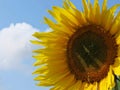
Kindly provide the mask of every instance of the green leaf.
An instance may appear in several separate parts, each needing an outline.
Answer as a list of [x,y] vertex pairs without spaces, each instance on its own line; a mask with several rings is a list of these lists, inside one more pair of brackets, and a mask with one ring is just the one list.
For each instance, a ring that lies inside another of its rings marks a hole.
[[115,76],[115,80],[116,84],[114,88],[111,90],[120,90],[120,76]]

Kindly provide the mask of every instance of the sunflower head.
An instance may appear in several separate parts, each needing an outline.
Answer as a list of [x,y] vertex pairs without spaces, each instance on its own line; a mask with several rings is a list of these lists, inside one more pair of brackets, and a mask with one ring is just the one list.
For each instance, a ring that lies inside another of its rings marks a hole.
[[68,0],[64,0],[63,5],[63,7],[54,6],[52,10],[48,10],[49,13],[53,16],[56,21],[57,22],[54,22],[49,19],[45,17],[45,23],[48,24],[52,31],[48,32],[37,32],[32,35],[39,39],[36,41],[32,41],[32,43],[40,45],[42,45],[45,47],[33,51],[38,54],[37,55],[33,57],[37,60],[34,65],[40,67],[33,73],[38,75],[39,76],[34,79],[40,81],[38,84],[40,86],[54,86],[49,90],[79,90],[81,87],[81,90],[105,90],[112,89],[115,85],[116,81],[116,77],[120,75],[120,70],[119,72],[120,66],[120,55],[119,51],[120,51],[119,47],[120,41],[120,12],[118,12],[116,16],[115,14],[116,10],[120,5],[120,4],[117,4],[109,8],[107,8],[107,0],[103,0],[102,8],[101,6],[100,8],[99,1],[100,0],[94,0],[94,4],[91,3],[90,0],[86,1],[87,0],[82,0],[83,6],[83,11],[78,10],[74,4],[70,1]]

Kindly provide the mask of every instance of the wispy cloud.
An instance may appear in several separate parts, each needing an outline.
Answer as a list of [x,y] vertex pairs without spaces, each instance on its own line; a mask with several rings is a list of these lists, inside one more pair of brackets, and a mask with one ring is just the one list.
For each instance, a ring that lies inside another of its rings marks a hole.
[[9,70],[18,69],[23,68],[21,69],[27,68],[27,67],[24,60],[27,58],[31,58],[32,54],[31,53],[32,49],[36,47],[34,46],[28,41],[34,39],[32,36],[33,33],[39,30],[37,30],[37,29],[26,23],[18,23],[16,24],[12,24],[8,27],[6,28],[2,28],[4,29],[0,30],[0,70]]

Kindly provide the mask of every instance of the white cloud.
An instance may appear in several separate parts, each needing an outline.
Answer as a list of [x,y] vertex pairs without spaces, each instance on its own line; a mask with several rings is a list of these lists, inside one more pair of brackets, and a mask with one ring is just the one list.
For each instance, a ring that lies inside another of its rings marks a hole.
[[27,58],[31,58],[32,54],[32,52],[31,52],[35,47],[35,45],[32,45],[29,40],[35,39],[32,36],[33,33],[37,31],[39,31],[35,28],[34,28],[30,25],[26,23],[18,23],[16,24],[12,24],[8,27],[1,30],[0,31],[0,70],[6,70],[23,69],[28,68],[26,64],[25,65],[25,61]]

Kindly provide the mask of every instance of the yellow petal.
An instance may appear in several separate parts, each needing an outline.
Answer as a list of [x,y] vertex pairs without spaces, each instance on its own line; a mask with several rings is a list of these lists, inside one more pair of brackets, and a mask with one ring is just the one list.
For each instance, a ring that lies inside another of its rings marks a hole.
[[40,60],[47,59],[47,57],[46,56],[42,54],[38,54],[38,55],[32,57],[35,58],[38,62]]
[[97,4],[99,3],[99,0],[94,0],[94,7],[93,5],[94,11],[96,11]]
[[106,90],[110,89],[110,90],[115,86],[114,77],[112,70],[112,67],[110,66],[108,74],[105,78],[100,81],[99,85],[99,89],[102,90]]
[[120,64],[120,57],[116,57],[118,58],[115,58],[115,61],[113,65],[111,66],[114,67],[118,67]]
[[40,41],[36,40],[31,40],[30,42],[34,44],[36,44],[40,45]]
[[43,74],[47,72],[48,68],[45,64],[44,66],[42,66],[32,73],[35,74]]
[[58,87],[59,86],[51,88],[49,89],[51,90],[60,90],[60,86]]
[[97,90],[97,82],[93,82],[95,83],[89,83],[91,84],[86,83],[84,86],[84,90]]
[[118,47],[117,56],[120,57],[120,44]]
[[[88,8],[88,10],[87,19],[89,23],[94,23],[98,25],[100,24],[101,17],[100,12],[100,8],[98,0],[95,0],[94,3],[94,7],[90,2],[90,0],[88,2],[88,4],[86,3],[88,6],[86,6],[91,8]],[[84,3],[85,3],[85,2],[84,1]]]
[[71,87],[70,86],[68,90],[80,90],[81,87],[81,90],[83,90],[83,82],[79,80],[77,80]]
[[49,10],[48,11],[54,18],[57,22],[60,22],[62,19],[60,16],[61,11],[57,11],[59,10],[55,9],[55,6],[53,6],[53,11]]
[[[61,88],[58,90],[68,90],[69,87],[75,83],[75,80],[74,75],[69,75],[65,77],[64,76],[63,80],[62,80],[57,83],[56,83],[55,87],[59,87]],[[63,87],[60,87],[61,85]],[[51,89],[54,90],[56,89]]]
[[[48,67],[51,72],[53,72],[57,73],[61,72],[65,70],[68,70],[68,68],[67,64],[65,64],[61,66],[60,64],[58,65],[59,64],[56,65],[52,63],[48,63]],[[58,69],[55,68],[56,66],[57,68]]]
[[76,9],[76,6],[69,0],[64,0],[63,7],[66,9],[70,9],[70,7]]
[[[119,28],[120,28],[120,22],[119,21],[120,21],[120,12],[118,13],[113,22],[113,24],[111,28],[112,30],[111,30],[112,35],[114,35],[116,38],[119,37],[120,34]],[[112,28],[113,28],[113,29]],[[115,30],[114,30],[115,29]],[[115,34],[115,35],[114,34]]]
[[97,8],[99,4],[99,0],[94,0],[93,12],[95,16],[97,9]]
[[61,13],[61,18],[63,18],[65,22],[69,24],[69,26],[73,27],[74,28],[78,26],[79,26],[79,23],[76,19],[75,23],[74,21],[71,17],[71,20],[69,15],[68,18],[66,15],[62,14]]
[[60,80],[64,80],[62,79],[67,76],[69,74],[70,74],[69,70],[65,70],[63,71],[59,71],[59,73],[57,72],[58,73],[50,71],[46,74],[46,77],[50,79],[52,82],[56,83],[60,81]]
[[104,27],[106,31],[108,31],[110,27],[112,22],[111,22],[113,19],[113,15],[111,11],[107,12],[102,18],[102,23],[101,23],[103,27]]
[[93,86],[92,90],[99,90],[98,87],[99,89],[98,82],[94,82],[94,86]]
[[[119,33],[118,31],[119,35],[116,35],[116,41],[117,45],[120,45],[120,31]],[[119,55],[120,55],[120,54],[119,53]]]
[[70,8],[67,2],[67,0],[64,0],[63,6],[65,9],[69,9]]
[[79,20],[81,25],[87,25],[88,23],[86,19],[84,14],[78,10],[76,8],[75,10],[76,14],[76,18],[78,18],[78,20]]
[[35,66],[39,66],[45,64],[46,64],[47,60],[48,59],[43,59],[45,60],[40,60],[35,62],[33,65]]
[[95,21],[94,22],[99,25],[101,20],[100,8],[98,0],[96,0],[94,8],[95,18],[94,19]]
[[36,77],[33,79],[37,81],[41,80],[45,80],[47,78],[44,76],[40,75]]
[[107,9],[107,0],[102,0],[104,1],[102,5],[102,15]]
[[[43,42],[44,41],[32,40],[31,39],[31,43],[42,46],[48,46],[49,43],[53,43],[51,42],[50,42],[47,40]],[[42,48],[42,47],[41,46],[41,48]]]
[[[62,64],[65,64],[66,63],[66,60],[64,59],[63,60],[56,59],[56,60],[50,60],[48,59],[47,63],[48,63],[48,66],[51,66],[54,67],[54,66],[58,66],[58,68],[61,68],[64,69],[68,67],[65,67],[65,65]],[[50,68],[54,70],[56,70],[56,69]],[[63,67],[61,65],[63,65]],[[53,65],[53,66],[52,66]],[[67,65],[66,66],[67,66]]]
[[93,7],[91,3],[90,4],[90,14],[88,20],[90,23],[93,23],[95,19],[95,17]]
[[[66,21],[64,20],[65,21],[65,24],[62,24],[63,22],[61,21],[61,23],[60,24],[56,24],[52,22],[50,19],[47,18],[45,18],[45,21],[52,28],[52,30],[54,30],[54,32],[58,32],[59,34],[61,33],[62,35],[69,36],[73,33],[73,29],[72,30],[70,25],[71,25],[66,23]],[[68,27],[66,25],[68,25]],[[62,18],[62,15],[61,15]],[[64,18],[65,18],[65,17]],[[68,28],[69,27],[69,28]]]
[[[69,20],[69,22],[65,21],[68,23],[71,23],[71,25],[78,25],[79,23],[80,22],[76,19],[78,18],[76,18],[69,12],[65,9],[58,7],[52,7],[55,9],[59,11],[60,11],[60,15],[62,19],[63,20],[67,20],[65,19]],[[63,16],[64,16],[64,17],[63,18]]]
[[45,23],[49,25],[49,27],[53,28],[56,24],[51,20],[45,17],[44,16]]
[[93,86],[94,85],[90,84],[89,85],[84,87],[85,90],[92,90]]
[[87,18],[88,16],[89,18],[89,10],[88,5],[86,1],[87,0],[82,0],[82,3],[84,8],[84,12]]
[[108,11],[112,11],[113,14],[119,6],[120,8],[120,4],[115,4],[115,5],[111,7]]
[[111,65],[107,76],[107,88],[109,88],[111,90],[115,85],[114,77],[112,67]]
[[69,0],[67,0],[68,3],[72,8],[76,9],[76,6]]
[[108,79],[105,78],[103,79],[99,82],[99,90],[108,90],[107,85],[107,81],[106,80]]
[[114,14],[116,10],[120,5],[120,4],[117,4],[113,6],[107,11],[105,12],[107,13],[103,13],[102,18],[102,24],[101,22],[102,25],[107,31],[111,28],[113,20],[114,20]]
[[120,75],[120,57],[119,57],[115,59],[115,62],[113,66],[112,65],[113,72],[114,70],[115,75]]
[[50,86],[55,85],[51,83],[53,82],[46,81],[42,81],[38,83],[37,86]]
[[110,32],[113,36],[114,35],[118,32],[120,25],[120,21],[118,20],[116,20],[113,24],[110,30]]
[[50,37],[54,38],[56,35],[50,32],[36,32],[32,35],[35,37],[41,40],[44,38],[50,38]]

